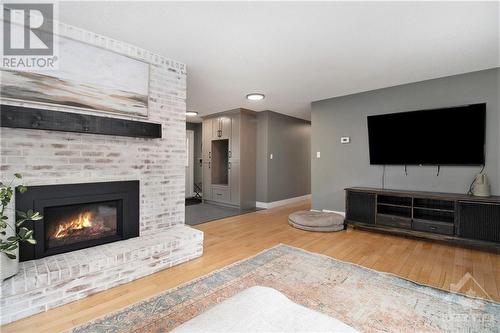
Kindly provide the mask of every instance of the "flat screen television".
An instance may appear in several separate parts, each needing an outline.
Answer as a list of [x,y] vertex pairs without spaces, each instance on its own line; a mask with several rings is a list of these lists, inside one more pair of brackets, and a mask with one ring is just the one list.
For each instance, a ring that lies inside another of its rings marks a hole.
[[375,165],[483,165],[485,161],[485,137],[486,115],[486,103],[436,109],[368,116],[368,127],[370,164]]

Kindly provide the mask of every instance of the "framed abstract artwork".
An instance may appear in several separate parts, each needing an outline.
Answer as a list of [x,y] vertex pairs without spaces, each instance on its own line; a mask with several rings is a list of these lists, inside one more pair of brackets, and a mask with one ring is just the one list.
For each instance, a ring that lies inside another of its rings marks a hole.
[[12,100],[37,104],[58,106],[88,110],[118,113],[144,117],[148,117],[148,105],[150,64],[109,50],[65,37],[59,36],[59,52],[58,69],[52,70],[28,71],[2,70],[0,79],[1,99]]

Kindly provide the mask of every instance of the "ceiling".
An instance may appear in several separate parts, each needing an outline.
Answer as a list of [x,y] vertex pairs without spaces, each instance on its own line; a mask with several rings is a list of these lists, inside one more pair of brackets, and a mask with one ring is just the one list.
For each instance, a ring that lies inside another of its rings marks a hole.
[[[493,2],[232,2],[143,2],[60,2],[59,17],[61,21],[133,44],[187,64],[188,68],[188,110],[196,110],[202,115],[243,107],[258,111],[270,110],[310,120],[310,102],[317,100],[401,84],[500,66],[499,43],[499,2]],[[267,96],[263,101],[252,102],[245,99],[245,95],[252,92],[262,92]]]

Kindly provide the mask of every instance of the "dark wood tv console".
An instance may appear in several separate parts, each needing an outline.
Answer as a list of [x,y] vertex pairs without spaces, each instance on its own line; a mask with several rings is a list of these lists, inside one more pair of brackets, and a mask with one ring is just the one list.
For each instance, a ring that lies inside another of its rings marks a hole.
[[396,234],[449,242],[492,250],[500,252],[500,197],[496,196],[482,198],[459,194],[395,190],[387,190],[372,188],[355,187],[346,189],[346,223],[352,227],[392,233]]

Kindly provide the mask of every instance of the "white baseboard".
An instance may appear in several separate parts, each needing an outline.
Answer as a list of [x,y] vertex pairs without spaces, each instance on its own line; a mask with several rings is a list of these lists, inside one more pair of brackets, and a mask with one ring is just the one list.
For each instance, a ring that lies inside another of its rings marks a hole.
[[344,218],[345,216],[345,212],[340,211],[336,211],[323,209],[322,211],[325,212],[329,212],[338,214],[343,216]]
[[306,200],[311,198],[311,194],[310,194],[302,196],[291,198],[273,202],[267,202],[269,203],[263,202],[256,202],[256,207],[258,208],[262,208],[267,209],[285,205],[301,201]]

